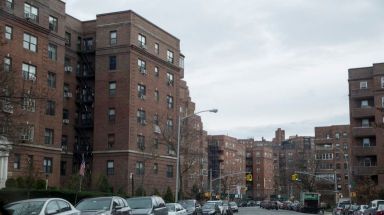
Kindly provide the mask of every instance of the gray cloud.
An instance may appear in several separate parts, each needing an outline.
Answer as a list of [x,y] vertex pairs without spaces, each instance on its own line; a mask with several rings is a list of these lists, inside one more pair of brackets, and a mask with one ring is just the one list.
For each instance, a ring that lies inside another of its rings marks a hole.
[[244,0],[240,1],[228,0],[194,0],[188,1],[166,0],[153,0],[145,3],[139,0],[115,0],[111,3],[106,1],[84,0],[67,0],[67,13],[84,20],[96,18],[94,14],[132,9],[180,39],[182,52],[186,55],[185,79],[188,83],[192,97],[199,110],[215,107],[219,109],[219,114],[203,116],[204,126],[210,132],[214,133],[220,131],[242,138],[254,136],[270,137],[278,126],[299,134],[306,134],[319,124],[348,124],[348,91],[347,72],[348,68],[367,66],[384,61],[384,30],[382,26],[384,1],[378,0],[343,0],[339,1],[329,0],[292,0],[288,1],[266,0]]

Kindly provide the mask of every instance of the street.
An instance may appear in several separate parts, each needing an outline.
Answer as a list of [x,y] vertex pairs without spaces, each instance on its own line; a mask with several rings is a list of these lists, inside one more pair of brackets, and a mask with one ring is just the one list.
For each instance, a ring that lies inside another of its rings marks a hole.
[[258,207],[240,207],[239,209],[239,213],[234,213],[237,215],[256,215],[254,214],[261,215],[293,215],[306,214],[293,211],[287,210],[269,210]]

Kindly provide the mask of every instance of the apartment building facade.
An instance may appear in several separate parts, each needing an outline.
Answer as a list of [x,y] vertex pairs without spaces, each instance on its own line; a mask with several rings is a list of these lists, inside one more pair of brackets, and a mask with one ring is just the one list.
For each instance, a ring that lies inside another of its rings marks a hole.
[[246,168],[245,159],[245,146],[239,143],[237,139],[229,136],[223,135],[208,135],[208,167],[212,177],[208,179],[212,181],[212,189],[214,194],[232,194],[232,198],[237,194],[239,188],[245,187],[245,176],[244,178]]
[[348,69],[349,95],[350,118],[351,134],[351,144],[350,142],[351,153],[350,160],[353,179],[356,184],[365,184],[370,181],[382,188],[384,183],[384,159],[382,146],[384,139],[383,126],[384,90],[384,63],[379,63],[369,67]]
[[335,203],[335,190],[339,191],[338,192],[337,198],[344,197],[349,197],[350,185],[351,184],[350,177],[351,177],[350,170],[350,130],[350,125],[331,125],[333,126],[315,127],[315,140],[316,166],[315,173],[317,177],[317,189],[322,195],[323,200],[331,204]]
[[[164,192],[168,185],[174,190],[176,161],[175,149],[177,136],[177,119],[181,105],[180,98],[180,82],[184,72],[183,65],[184,57],[180,52],[180,40],[132,11],[126,11],[97,15],[95,20],[81,21],[65,13],[65,3],[59,0],[45,1],[32,0],[23,2],[8,0],[1,0],[0,24],[4,43],[0,51],[3,57],[4,67],[16,74],[17,83],[15,88],[25,102],[21,108],[13,108],[13,112],[21,112],[20,122],[25,124],[17,144],[14,145],[9,158],[8,177],[25,176],[31,167],[36,168],[35,174],[42,178],[49,178],[49,186],[64,186],[71,176],[78,173],[81,162],[85,161],[85,184],[95,187],[99,177],[106,177],[115,191],[120,190],[130,194],[140,187],[145,187],[147,194],[155,191]],[[40,93],[29,97],[29,89]]]

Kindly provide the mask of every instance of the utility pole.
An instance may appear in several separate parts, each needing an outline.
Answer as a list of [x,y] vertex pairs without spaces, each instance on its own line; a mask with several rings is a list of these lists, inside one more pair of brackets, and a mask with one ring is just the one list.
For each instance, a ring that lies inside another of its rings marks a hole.
[[212,200],[212,169],[209,169],[209,176],[210,174],[209,179],[209,186],[210,196],[210,200]]

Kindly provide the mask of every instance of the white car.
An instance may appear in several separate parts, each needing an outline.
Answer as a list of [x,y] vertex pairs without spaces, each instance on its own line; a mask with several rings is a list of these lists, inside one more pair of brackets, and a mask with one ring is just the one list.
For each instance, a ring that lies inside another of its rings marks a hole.
[[223,209],[225,209],[223,203],[223,201],[219,200],[209,200],[211,201],[207,201],[207,203],[213,203],[217,204],[220,210],[220,212],[222,215],[226,214],[226,210]]
[[38,198],[36,199],[31,199],[19,201],[7,204],[3,208],[10,214],[24,214],[45,215],[80,215],[80,211],[75,208],[72,204],[67,201],[63,199],[57,198]]
[[166,207],[168,208],[168,215],[187,215],[187,211],[181,204],[177,203],[166,203]]

